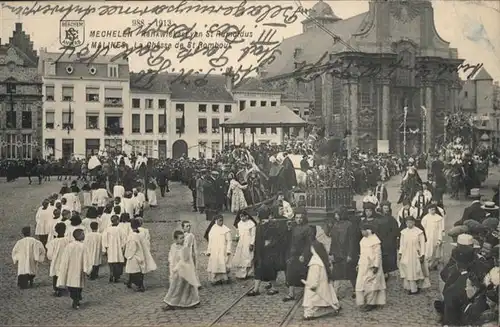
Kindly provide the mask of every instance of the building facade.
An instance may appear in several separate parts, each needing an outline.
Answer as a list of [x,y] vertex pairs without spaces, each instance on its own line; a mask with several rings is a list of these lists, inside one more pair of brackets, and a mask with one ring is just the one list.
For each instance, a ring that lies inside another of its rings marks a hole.
[[78,157],[85,157],[104,149],[117,152],[122,150],[125,135],[129,135],[131,126],[130,122],[129,71],[128,61],[121,59],[111,62],[111,56],[99,56],[89,64],[85,62],[79,62],[75,56],[62,55],[58,53],[51,53],[42,48],[40,52],[40,59],[38,69],[43,78],[43,130],[44,158],[51,157],[56,159]]
[[[423,150],[430,150],[444,135],[444,118],[447,112],[458,110],[458,96],[461,86],[458,70],[464,60],[458,58],[457,50],[439,36],[434,24],[434,14],[431,0],[409,1],[392,1],[370,0],[368,12],[344,19],[337,17],[331,7],[321,0],[309,12],[310,17],[303,22],[303,33],[284,40],[280,46],[281,56],[261,72],[262,78],[275,87],[284,90],[304,90],[314,95],[314,111],[310,116],[321,117],[328,135],[339,138],[350,134],[349,141],[351,148],[358,147],[363,150],[377,150],[382,143],[392,152],[413,154]],[[466,67],[466,74],[472,74],[477,67]]]
[[38,59],[37,53],[33,48],[33,43],[28,35],[23,31],[21,23],[16,23],[13,35],[6,44],[2,44],[0,39],[0,147],[1,157],[5,159],[33,159],[41,154],[42,134],[42,80],[37,71]]

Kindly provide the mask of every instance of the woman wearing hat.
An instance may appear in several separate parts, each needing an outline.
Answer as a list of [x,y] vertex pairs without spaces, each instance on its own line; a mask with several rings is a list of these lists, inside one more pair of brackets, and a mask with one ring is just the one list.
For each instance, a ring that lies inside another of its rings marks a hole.
[[373,223],[367,222],[362,222],[361,227],[361,232],[363,237],[360,243],[360,255],[357,268],[356,293],[356,304],[361,307],[363,311],[369,311],[374,309],[378,306],[386,304],[386,286],[382,264],[381,241],[373,232],[374,228]]
[[400,264],[399,268],[401,276],[403,280],[403,288],[408,291],[410,295],[418,294],[421,289],[430,287],[429,273],[427,268],[427,264],[425,260],[425,239],[423,231],[415,226],[415,218],[411,216],[406,216],[406,228],[401,231],[399,253],[399,260]]

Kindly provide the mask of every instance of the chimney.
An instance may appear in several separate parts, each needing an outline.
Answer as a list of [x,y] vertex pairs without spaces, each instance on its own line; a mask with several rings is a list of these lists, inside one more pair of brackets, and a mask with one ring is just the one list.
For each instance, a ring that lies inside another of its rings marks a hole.
[[232,92],[233,86],[233,79],[234,75],[231,70],[231,68],[227,68],[225,73],[222,75],[225,75],[225,85],[226,89],[228,92]]

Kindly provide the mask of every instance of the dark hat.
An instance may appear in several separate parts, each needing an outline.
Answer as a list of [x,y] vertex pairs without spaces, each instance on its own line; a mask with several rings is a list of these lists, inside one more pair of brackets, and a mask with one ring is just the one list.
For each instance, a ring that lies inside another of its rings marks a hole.
[[391,206],[391,202],[387,201],[382,201],[381,203],[381,207],[386,206],[392,207]]
[[370,209],[374,210],[376,209],[376,205],[370,202],[363,202],[363,209]]
[[30,226],[27,226],[23,227],[21,231],[23,235],[29,235],[31,234],[31,230]]
[[410,215],[409,215],[405,217],[405,221],[411,220],[415,221],[415,217],[414,217]]
[[270,212],[269,206],[263,205],[258,209],[257,214],[258,218],[261,219],[265,219],[269,218]]
[[471,264],[469,263],[472,263],[474,259],[474,248],[469,246],[457,246],[457,247],[453,249],[451,255],[452,257],[457,263],[458,264],[462,266],[467,266]]
[[483,221],[482,224],[482,225],[487,227],[488,229],[492,230],[496,230],[499,223],[499,219],[495,218],[491,217],[493,218],[488,218]]

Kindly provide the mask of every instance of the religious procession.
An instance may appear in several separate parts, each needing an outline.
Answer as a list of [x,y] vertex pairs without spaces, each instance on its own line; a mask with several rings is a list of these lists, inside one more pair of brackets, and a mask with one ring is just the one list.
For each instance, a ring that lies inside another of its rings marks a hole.
[[[168,251],[169,283],[163,299],[165,312],[202,306],[199,294],[202,282],[199,277],[200,270],[207,270],[210,288],[253,278],[253,286],[245,296],[278,295],[277,279],[280,272],[284,272],[287,291],[282,297],[283,302],[302,300],[303,318],[308,320],[341,314],[342,305],[337,294],[340,282],[347,281],[352,285],[351,298],[364,313],[386,306],[388,279],[397,279],[409,296],[418,296],[430,288],[439,288],[440,298],[435,299],[436,316],[443,325],[488,324],[498,317],[499,268],[498,255],[499,246],[498,187],[494,198],[481,202],[477,164],[477,159],[465,151],[460,159],[456,156],[445,164],[446,154],[431,154],[427,182],[419,174],[417,169],[427,166],[427,158],[401,158],[396,156],[353,151],[350,160],[341,155],[320,156],[321,151],[305,142],[289,140],[280,146],[262,145],[228,147],[213,159],[193,159],[185,158],[157,160],[138,154],[109,154],[102,152],[83,161],[74,160],[70,166],[81,168],[55,174],[62,184],[59,193],[47,194],[35,215],[35,231],[28,227],[22,229],[23,238],[16,243],[12,251],[13,262],[17,265],[18,285],[22,290],[32,288],[37,276],[37,266],[49,260],[54,297],[70,296],[72,309],[80,309],[86,285],[104,274],[111,283],[123,283],[139,292],[146,292],[148,276],[158,268],[150,249],[153,241],[143,223],[148,215],[154,215],[159,199],[169,195],[169,182],[180,182],[191,191],[192,214],[205,218],[209,223],[204,235],[193,235],[190,221],[182,221],[173,233],[174,242]],[[444,220],[458,217],[447,217],[443,196],[446,192],[458,197],[460,192],[472,201],[452,230],[445,231]],[[402,178],[398,203],[403,207],[394,213],[386,185],[389,180]],[[37,176],[40,182],[51,177],[44,167],[51,163],[40,161],[32,164],[29,176]],[[445,262],[442,239],[447,233],[454,238],[454,247],[449,261]],[[458,166],[459,182],[450,182],[447,170]],[[431,285],[430,271],[439,270],[439,285]],[[208,258],[207,267],[200,266],[200,255]],[[354,201],[354,194],[363,196],[360,204]],[[232,224],[225,218],[234,219]]]

